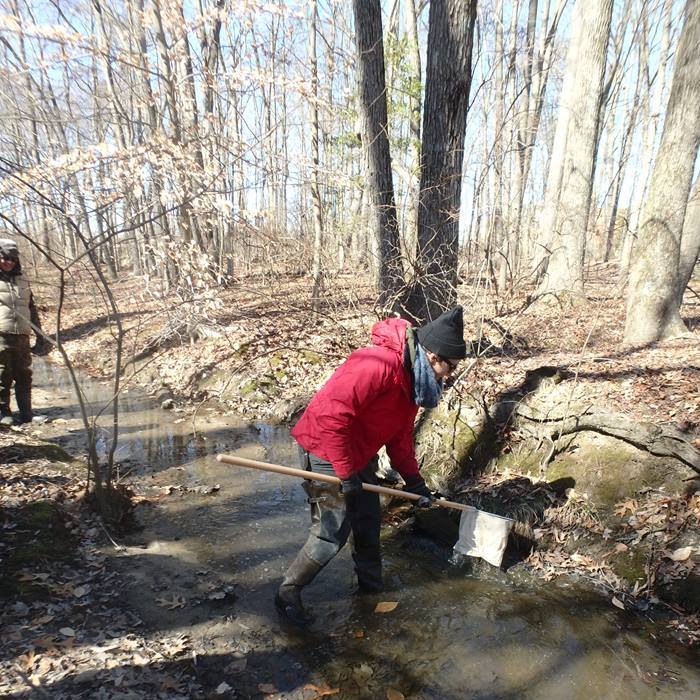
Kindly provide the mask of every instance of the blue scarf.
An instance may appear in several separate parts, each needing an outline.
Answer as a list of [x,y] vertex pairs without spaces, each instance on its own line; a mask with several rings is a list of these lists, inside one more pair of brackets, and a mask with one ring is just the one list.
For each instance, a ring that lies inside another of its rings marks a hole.
[[413,364],[413,398],[415,403],[419,406],[427,408],[432,408],[436,407],[442,394],[444,387],[443,381],[438,381],[426,355],[425,351],[420,344],[415,342],[416,354]]

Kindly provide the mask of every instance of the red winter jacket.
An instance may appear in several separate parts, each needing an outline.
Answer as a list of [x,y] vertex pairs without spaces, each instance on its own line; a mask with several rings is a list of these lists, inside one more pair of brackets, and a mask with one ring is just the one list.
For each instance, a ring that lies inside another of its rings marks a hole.
[[418,408],[412,398],[411,379],[402,361],[408,321],[392,318],[376,323],[372,330],[373,347],[362,348],[352,353],[315,395],[306,410],[290,433],[304,449],[330,462],[339,478],[346,478],[355,472],[362,470],[381,447],[385,445],[393,467],[406,479],[419,474],[413,438],[414,421]]

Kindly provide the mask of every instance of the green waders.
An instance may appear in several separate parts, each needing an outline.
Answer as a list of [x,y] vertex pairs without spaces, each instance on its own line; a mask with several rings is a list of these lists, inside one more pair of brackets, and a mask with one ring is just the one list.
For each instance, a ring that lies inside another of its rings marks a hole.
[[10,408],[10,394],[13,383],[17,407],[19,411],[20,422],[30,422],[33,416],[31,399],[32,379],[30,341],[28,335],[20,334],[0,334],[0,421],[4,423],[12,422],[12,414]]
[[[363,591],[382,591],[382,567],[380,551],[380,524],[381,518],[378,494],[363,491],[347,501],[336,485],[311,480],[303,485],[309,497],[312,522],[308,539],[285,574],[275,600],[278,610],[291,621],[300,625],[307,625],[311,619],[301,602],[301,589],[312,581],[322,568],[331,561],[345,544],[352,531],[353,537],[353,557],[359,588]],[[312,454],[300,450],[300,460],[303,468],[309,471],[335,475],[330,463]],[[377,483],[376,474],[378,463],[376,456],[359,475],[365,483]]]

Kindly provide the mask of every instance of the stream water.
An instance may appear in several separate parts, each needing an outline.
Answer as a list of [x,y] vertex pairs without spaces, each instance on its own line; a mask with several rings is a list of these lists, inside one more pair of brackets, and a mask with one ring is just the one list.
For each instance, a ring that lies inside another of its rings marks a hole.
[[[269,639],[267,648],[250,649],[248,669],[268,670],[270,680],[281,693],[301,686],[312,671],[343,691],[338,697],[386,698],[388,689],[398,690],[407,698],[473,698],[670,699],[700,697],[700,666],[697,654],[657,642],[654,623],[639,615],[619,610],[597,595],[567,583],[518,583],[499,577],[477,580],[449,563],[444,548],[406,529],[387,528],[382,536],[387,591],[380,596],[356,596],[348,548],[306,589],[303,596],[317,618],[307,633],[289,631],[279,620],[273,606],[274,591],[285,568],[307,536],[308,516],[303,492],[295,479],[223,465],[212,457],[220,451],[296,466],[296,448],[286,429],[245,422],[202,409],[194,422],[159,408],[152,399],[131,392],[120,399],[120,437],[117,454],[121,470],[158,482],[220,488],[212,496],[193,492],[174,500],[166,515],[147,516],[141,557],[168,563],[162,574],[174,586],[181,570],[216,572],[232,582],[237,592],[227,633]],[[79,430],[75,401],[64,370],[41,361],[35,365],[36,407],[50,416],[51,438],[69,445]],[[83,378],[84,395],[95,406],[109,397],[107,386]],[[393,611],[382,615],[373,611],[379,600],[399,603]]]

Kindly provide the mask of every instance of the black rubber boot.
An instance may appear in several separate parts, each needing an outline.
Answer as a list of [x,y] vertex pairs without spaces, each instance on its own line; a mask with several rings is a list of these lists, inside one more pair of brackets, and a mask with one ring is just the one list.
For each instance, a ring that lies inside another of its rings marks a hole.
[[31,385],[27,386],[16,380],[15,387],[15,395],[19,412],[19,423],[28,423],[32,422],[34,416],[32,408],[31,391]]
[[43,415],[38,415],[34,413],[32,408],[31,387],[31,378],[28,382],[24,382],[16,381],[15,386],[15,395],[19,412],[19,418],[17,422],[20,424],[32,423],[41,423],[46,422],[47,417]]
[[381,560],[361,561],[354,555],[355,568],[358,584],[358,591],[361,593],[374,593],[384,591]]
[[312,622],[312,617],[304,607],[301,600],[301,589],[310,583],[322,568],[320,564],[309,558],[303,548],[286,572],[281,585],[275,597],[275,605],[279,613],[285,618],[297,626],[304,627]]
[[14,422],[10,408],[10,389],[12,381],[11,368],[9,365],[10,359],[10,351],[2,351],[0,354],[0,424],[5,425],[12,425]]

